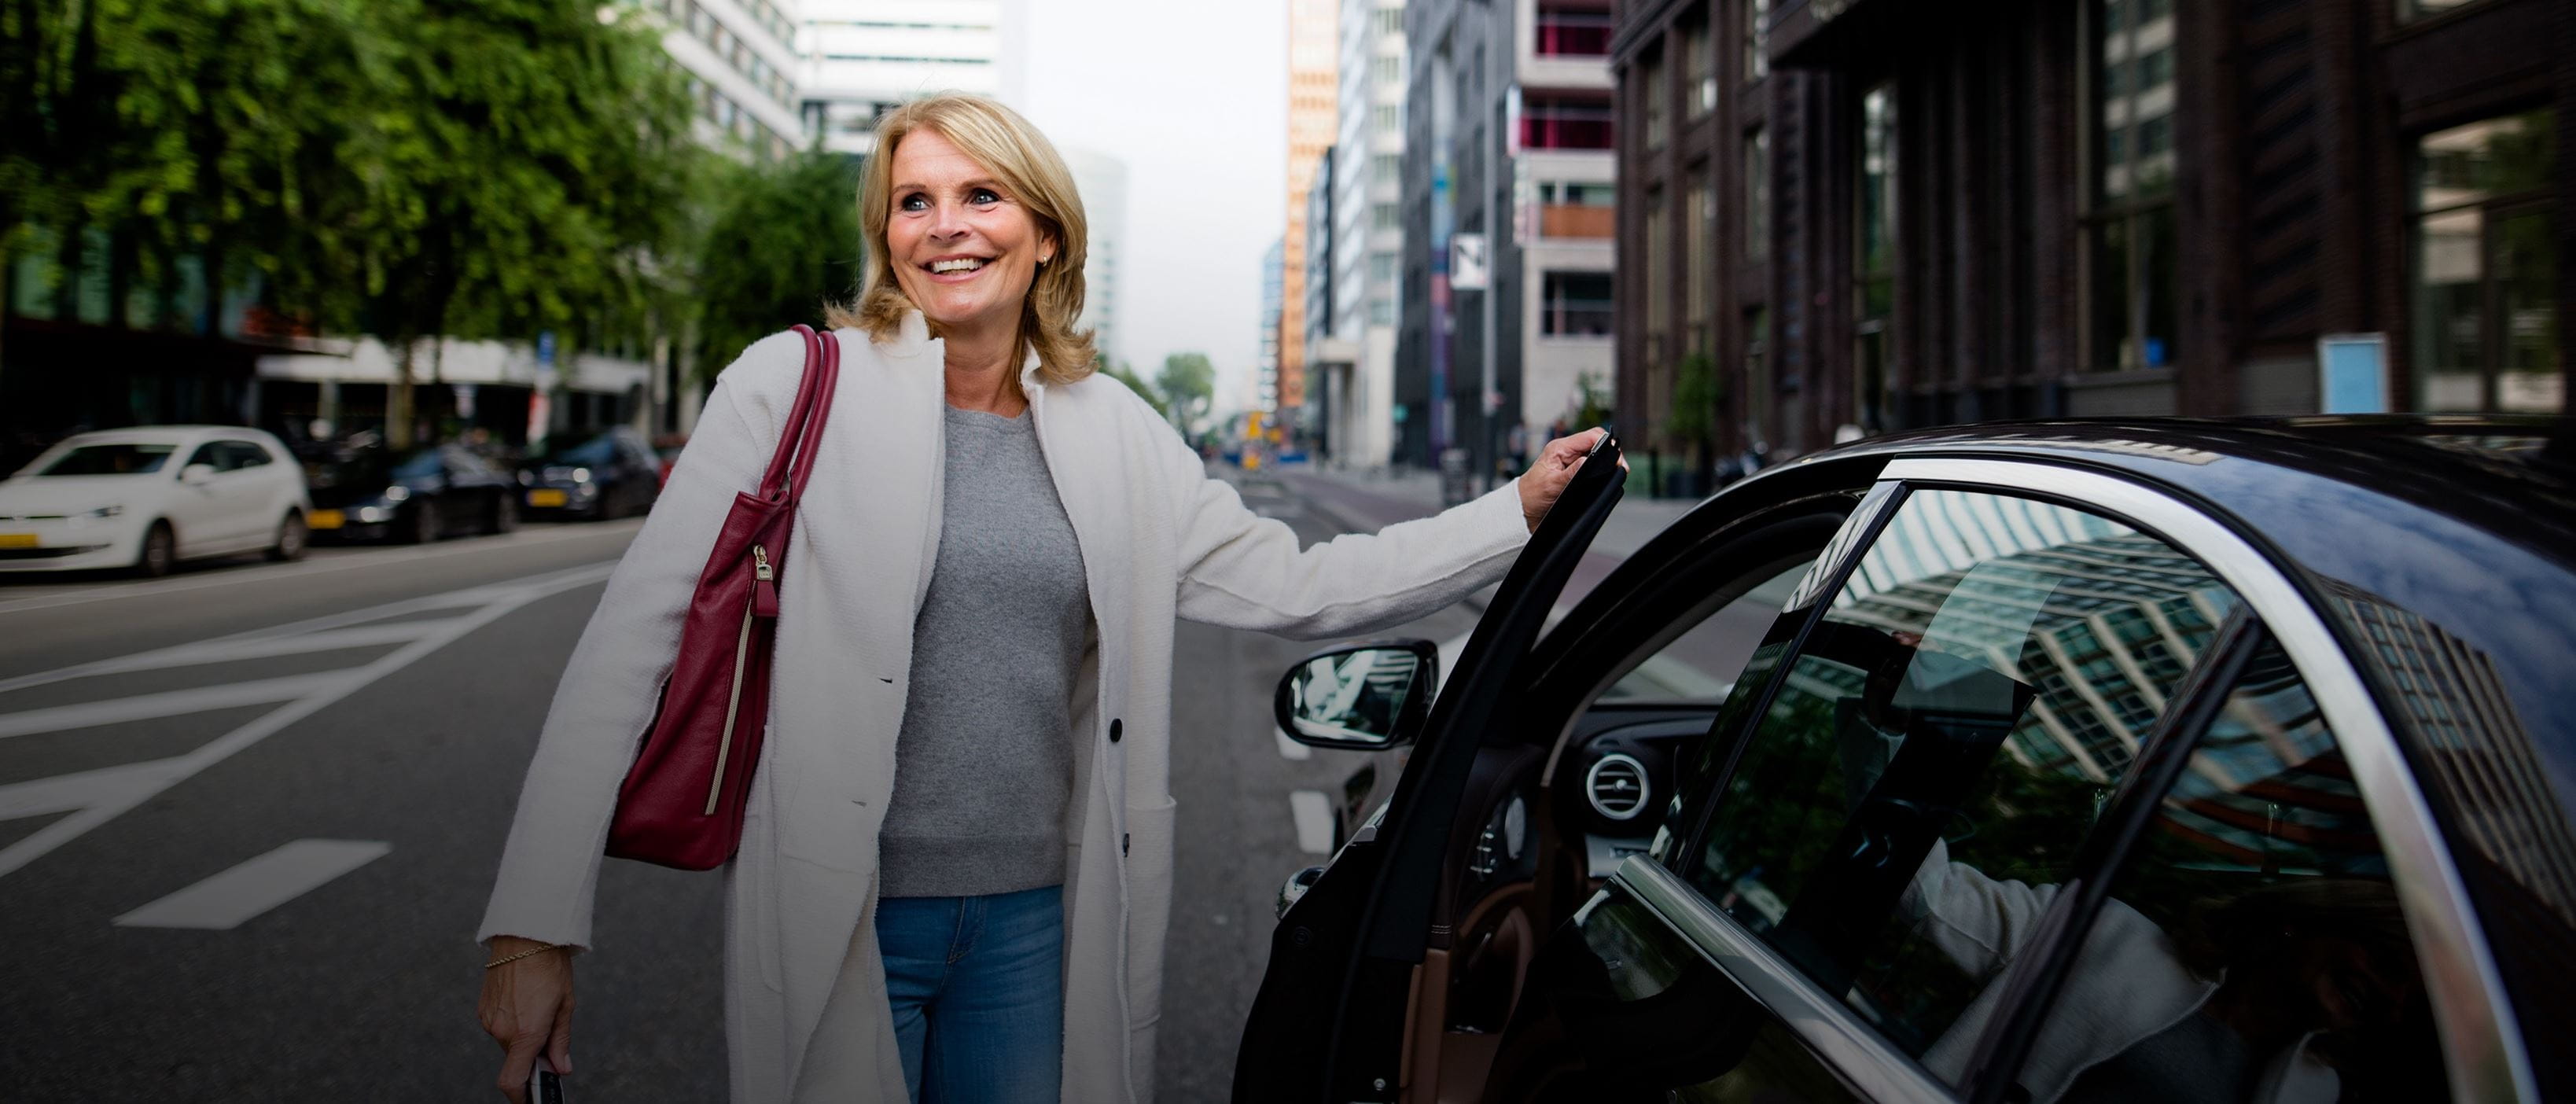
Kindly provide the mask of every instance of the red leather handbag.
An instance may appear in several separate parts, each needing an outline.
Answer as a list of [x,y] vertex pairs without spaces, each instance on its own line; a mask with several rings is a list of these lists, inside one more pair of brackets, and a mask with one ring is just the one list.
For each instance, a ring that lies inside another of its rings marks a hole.
[[798,324],[807,349],[803,375],[772,459],[755,491],[737,494],[688,605],[677,656],[634,764],[622,783],[605,850],[608,855],[689,870],[715,869],[732,857],[741,839],[745,810],[765,728],[781,576],[798,500],[811,474],[839,371],[839,342]]

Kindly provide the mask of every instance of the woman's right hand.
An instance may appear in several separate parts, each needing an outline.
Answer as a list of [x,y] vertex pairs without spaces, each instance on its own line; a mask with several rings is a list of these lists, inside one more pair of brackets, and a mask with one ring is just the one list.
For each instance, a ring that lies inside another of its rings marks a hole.
[[[506,1052],[497,1085],[511,1104],[528,1104],[527,1088],[536,1058],[542,1051],[558,1073],[569,1074],[569,1024],[574,1005],[570,948],[558,947],[487,968],[479,1002],[480,1024]],[[547,945],[513,936],[495,936],[490,942],[491,956],[497,959]]]

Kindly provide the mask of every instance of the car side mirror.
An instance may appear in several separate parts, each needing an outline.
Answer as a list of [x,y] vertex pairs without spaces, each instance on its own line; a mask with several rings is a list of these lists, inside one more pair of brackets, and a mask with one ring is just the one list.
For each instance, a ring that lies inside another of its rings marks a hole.
[[185,465],[180,474],[180,480],[183,484],[191,486],[200,486],[211,482],[216,474],[215,468],[211,464],[196,463]]
[[1346,646],[1317,653],[1291,667],[1280,682],[1273,702],[1279,729],[1298,742],[1317,747],[1377,751],[1411,743],[1427,720],[1438,679],[1438,645],[1426,640],[1411,639]]

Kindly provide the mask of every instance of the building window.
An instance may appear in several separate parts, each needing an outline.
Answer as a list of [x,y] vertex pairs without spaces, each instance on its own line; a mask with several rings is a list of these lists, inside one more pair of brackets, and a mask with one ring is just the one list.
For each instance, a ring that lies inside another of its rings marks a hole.
[[1395,302],[1390,299],[1373,299],[1369,304],[1369,320],[1371,325],[1395,325]]
[[1768,73],[1768,28],[1770,0],[1740,0],[1744,17],[1744,48],[1743,73],[1746,82],[1762,79]]
[[2170,43],[2173,33],[2170,0],[2103,0],[2094,8],[2098,32],[2092,36],[2092,105],[2084,117],[2093,134],[2084,261],[2089,292],[2086,319],[2091,366],[2101,369],[2155,368],[2170,365],[2174,355],[2177,284],[2173,183],[2176,167],[2173,126],[2175,84],[2171,49],[2146,50],[2146,43]]
[[1400,35],[1403,31],[1403,9],[1399,7],[1378,9],[1373,14],[1376,34],[1382,37]]
[[1399,56],[1380,56],[1373,59],[1373,80],[1382,87],[1396,88],[1403,84],[1403,58]]
[[1388,253],[1374,253],[1369,256],[1369,278],[1372,283],[1384,286],[1391,286],[1397,278],[1396,257]]
[[1854,319],[1855,422],[1869,431],[1890,429],[1884,414],[1889,363],[1892,346],[1890,330],[1897,263],[1898,128],[1895,90],[1892,84],[1880,84],[1864,93],[1861,104],[1859,164],[1860,178],[1856,189]]
[[1544,181],[1539,184],[1541,205],[1546,206],[1562,205],[1607,208],[1615,205],[1615,185],[1603,183],[1581,183]]
[[2416,142],[2413,355],[2417,408],[2436,411],[2491,410],[2557,412],[2565,401],[2556,295],[2554,172],[2557,162],[2554,112],[2543,109],[2481,121],[2425,135]]
[[1769,174],[1769,145],[1767,132],[1757,128],[1743,140],[1744,223],[1743,258],[1747,264],[1766,261],[1771,221],[1771,196]]
[[1710,350],[1709,317],[1713,290],[1716,244],[1714,239],[1717,211],[1716,192],[1706,166],[1693,166],[1688,175],[1692,183],[1685,219],[1685,293],[1687,298],[1685,319],[1689,332],[1687,348],[1693,353]]
[[1645,146],[1650,149],[1660,147],[1665,141],[1667,105],[1669,97],[1663,55],[1659,50],[1648,53],[1641,67],[1642,81],[1644,136]]
[[1397,205],[1392,203],[1378,203],[1372,205],[1372,229],[1380,231],[1391,231],[1400,229],[1399,215]]
[[1607,273],[1549,271],[1542,276],[1541,334],[1545,335],[1605,337],[1611,335],[1614,306],[1612,276]]
[[1587,6],[1541,3],[1536,9],[1534,50],[1538,56],[1607,57],[1615,28],[1615,18],[1610,12]]
[[1401,156],[1393,154],[1378,154],[1371,157],[1371,171],[1374,183],[1391,185],[1400,183],[1401,175]]
[[1373,127],[1376,133],[1382,135],[1396,135],[1401,133],[1403,122],[1401,108],[1395,105],[1377,105],[1372,108]]
[[1523,149],[1612,149],[1615,135],[1614,113],[1608,103],[1540,95],[1531,97],[1525,102],[1521,124]]
[[1663,191],[1659,188],[1647,192],[1644,225],[1645,262],[1643,296],[1645,303],[1644,367],[1649,378],[1649,408],[1660,411],[1663,405],[1657,394],[1659,382],[1664,381],[1670,367],[1664,362],[1671,282],[1669,270],[1671,250]]
[[1684,36],[1686,96],[1688,103],[1688,116],[1694,120],[1715,110],[1717,99],[1717,79],[1715,75],[1715,59],[1708,22],[1702,17],[1685,24]]
[[[1766,307],[1757,306],[1744,311],[1743,356],[1746,403],[1743,408],[1748,419],[1758,419],[1771,408],[1771,391],[1768,361],[1768,312]],[[1761,439],[1762,431],[1758,421],[1750,421],[1744,429],[1747,445]]]

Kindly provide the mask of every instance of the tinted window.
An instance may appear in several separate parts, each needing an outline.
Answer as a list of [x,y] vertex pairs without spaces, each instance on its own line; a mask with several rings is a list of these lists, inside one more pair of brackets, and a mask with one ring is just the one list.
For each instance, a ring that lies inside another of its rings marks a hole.
[[[2257,655],[2114,878],[2081,950],[2017,1077],[2033,1098],[2079,1104],[2139,1100],[2249,1101],[2273,1098],[2257,1089],[2267,1081],[2294,1086],[2305,1099],[2439,1101],[2448,1095],[2428,998],[2378,838],[2342,754],[2301,679],[2275,645]],[[1999,895],[1975,870],[1958,870],[1949,923],[1963,930],[1993,930],[1991,902],[2040,891],[2020,887]]]
[[202,464],[210,466],[219,472],[229,469],[229,460],[223,447],[217,442],[208,442],[195,449],[182,466],[182,471],[188,466]]
[[236,440],[220,442],[228,457],[226,470],[257,467],[271,463],[272,458],[264,447],[252,442]]
[[600,435],[574,446],[560,450],[549,457],[551,463],[566,465],[583,465],[598,466],[607,464],[614,458],[617,441],[613,435]]
[[421,479],[438,477],[443,473],[439,450],[425,450],[407,457],[391,469],[390,476],[394,479]]
[[[2174,691],[2236,599],[2194,561],[2155,539],[2079,510],[2023,499],[1950,491],[1917,491],[1903,503],[1789,661],[1716,805],[1701,846],[1683,867],[1716,907],[1767,941],[1933,1072],[1954,1078],[1975,1038],[1960,1017],[1999,975],[2005,960],[1963,962],[1922,919],[1915,871],[1962,863],[1996,882],[2040,886],[2062,881],[2087,831]],[[1738,697],[1763,690],[1748,681]]]
[[79,446],[68,451],[34,474],[40,476],[70,476],[135,474],[159,471],[175,449],[174,445],[151,443],[122,443]]

